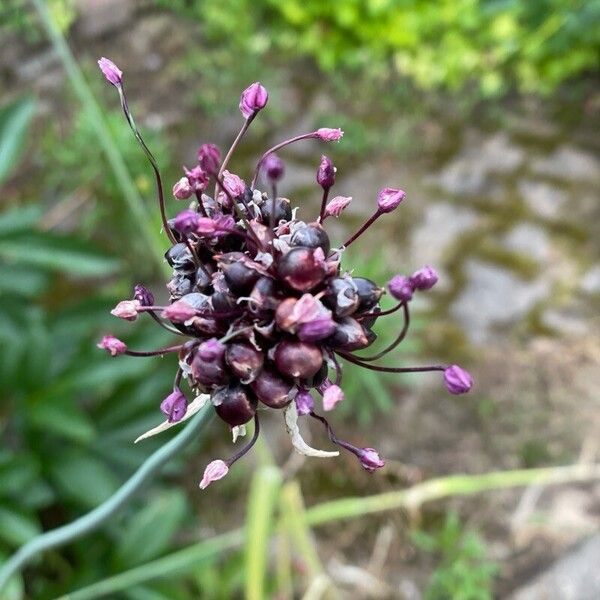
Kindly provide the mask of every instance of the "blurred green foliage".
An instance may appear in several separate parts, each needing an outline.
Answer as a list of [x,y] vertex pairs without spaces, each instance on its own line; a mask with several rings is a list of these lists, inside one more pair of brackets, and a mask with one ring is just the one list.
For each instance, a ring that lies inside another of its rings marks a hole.
[[409,81],[422,90],[441,88],[452,91],[470,89],[485,97],[503,94],[516,89],[521,92],[548,94],[564,81],[596,67],[600,45],[600,32],[597,26],[600,15],[600,2],[596,0],[444,0],[433,2],[426,0],[346,0],[342,2],[325,2],[318,0],[226,0],[219,2],[199,2],[192,0],[155,0],[159,5],[200,21],[210,49],[225,42],[236,49],[234,61],[246,60],[271,54],[284,59],[311,58],[326,74],[357,72],[383,83],[396,76]]
[[439,562],[431,577],[424,596],[426,600],[446,600],[450,598],[457,600],[490,600],[494,597],[492,589],[493,579],[498,570],[497,565],[485,559],[486,549],[484,542],[476,532],[464,528],[457,514],[451,511],[447,514],[442,527],[438,530],[430,533],[420,530],[413,532],[412,537],[413,541],[420,549],[437,557]]

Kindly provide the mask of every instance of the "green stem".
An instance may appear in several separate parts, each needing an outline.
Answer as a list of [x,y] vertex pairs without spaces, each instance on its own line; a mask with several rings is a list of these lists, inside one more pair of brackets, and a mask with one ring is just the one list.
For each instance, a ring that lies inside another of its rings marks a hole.
[[32,0],[34,6],[50,40],[63,65],[72,86],[89,117],[100,146],[103,151],[121,189],[127,206],[135,224],[135,228],[141,235],[160,269],[164,269],[164,263],[161,249],[163,241],[159,231],[155,231],[150,220],[142,199],[129,173],[122,156],[111,135],[104,116],[73,55],[62,33],[56,25],[44,0]]
[[85,515],[66,525],[37,536],[18,550],[6,563],[0,570],[0,592],[12,576],[38,555],[51,549],[61,546],[97,529],[110,520],[118,511],[124,507],[147,481],[166,463],[188,445],[209,422],[213,414],[212,407],[208,406],[194,417],[184,430],[151,455],[119,490],[103,503]]

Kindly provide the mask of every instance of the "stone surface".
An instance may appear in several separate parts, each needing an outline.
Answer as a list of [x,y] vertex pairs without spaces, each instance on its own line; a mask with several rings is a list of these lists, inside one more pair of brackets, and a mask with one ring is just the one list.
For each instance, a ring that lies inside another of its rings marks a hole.
[[594,266],[585,273],[582,278],[581,283],[581,289],[588,294],[600,294],[600,264]]
[[509,250],[524,254],[540,263],[544,263],[548,261],[552,253],[552,242],[548,234],[545,230],[538,226],[526,223],[522,223],[513,228],[509,233],[504,236],[503,241],[504,246]]
[[531,170],[538,175],[561,179],[576,183],[586,182],[591,183],[597,182],[600,178],[600,163],[594,156],[575,147],[566,145],[560,147],[548,156],[534,160],[531,164]]
[[600,533],[596,535],[569,554],[558,561],[545,572],[528,585],[518,590],[511,596],[511,600],[597,600],[600,596]]
[[529,179],[525,179],[518,182],[518,190],[525,202],[532,212],[541,217],[547,219],[556,219],[561,215],[568,201],[568,197],[566,193],[554,185],[543,181]]
[[79,18],[77,25],[84,37],[89,38],[99,37],[112,32],[116,29],[124,25],[131,17],[135,8],[133,0],[77,0],[76,5],[78,10]]
[[422,222],[413,229],[410,258],[413,265],[424,265],[429,264],[437,268],[442,266],[444,255],[449,247],[465,232],[473,228],[478,221],[478,215],[473,210],[448,203],[437,203],[426,205]]
[[494,329],[498,326],[505,326],[515,322],[524,317],[538,302],[546,297],[550,290],[549,282],[545,280],[524,281],[505,269],[474,259],[469,259],[464,266],[464,272],[467,282],[450,309],[451,316],[457,319],[472,342],[478,344],[491,340],[494,336]]

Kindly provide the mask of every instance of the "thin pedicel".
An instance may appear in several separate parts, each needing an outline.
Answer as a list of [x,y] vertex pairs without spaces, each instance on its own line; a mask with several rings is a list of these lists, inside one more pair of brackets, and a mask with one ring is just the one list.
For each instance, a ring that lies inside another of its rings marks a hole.
[[[373,364],[404,341],[410,325],[409,304],[414,294],[434,287],[438,276],[429,265],[408,276],[396,275],[388,283],[389,294],[399,302],[385,311],[379,307],[385,289],[341,266],[344,248],[355,242],[381,217],[394,211],[406,198],[404,190],[386,187],[379,191],[373,215],[338,249],[333,249],[323,223],[329,217],[338,217],[353,199],[339,195],[330,200],[328,195],[335,182],[336,169],[330,158],[322,156],[315,176],[322,193],[313,222],[300,221],[289,200],[276,194],[286,168],[276,152],[295,142],[311,139],[326,142],[339,141],[344,133],[337,128],[322,128],[284,140],[263,153],[257,163],[250,186],[228,168],[236,150],[258,113],[268,104],[268,91],[257,81],[242,92],[239,107],[245,121],[224,159],[214,144],[203,144],[197,152],[197,163],[173,185],[173,199],[192,202],[172,219],[167,218],[162,182],[158,166],[135,124],[124,93],[122,72],[105,57],[98,63],[107,80],[117,88],[126,119],[153,168],[162,222],[171,246],[164,256],[174,272],[167,284],[170,302],[158,305],[150,291],[138,284],[131,299],[121,300],[111,312],[118,318],[132,321],[145,312],[169,331],[187,338],[186,342],[152,351],[130,350],[123,341],[106,334],[98,345],[112,356],[150,357],[177,354],[178,363],[172,389],[159,406],[171,424],[191,415],[190,403],[182,388],[185,383],[194,397],[206,393],[218,416],[231,428],[235,438],[254,420],[253,439],[227,460],[213,460],[206,468],[199,487],[203,488],[227,475],[229,468],[252,448],[259,435],[258,406],[283,410],[286,426],[296,449],[312,456],[331,456],[337,454],[313,449],[302,440],[297,424],[298,417],[307,415],[323,424],[331,441],[355,455],[364,469],[371,472],[385,465],[374,448],[360,448],[338,438],[327,420],[315,412],[312,392],[322,396],[323,410],[330,411],[344,399],[342,360],[378,372],[412,373],[442,371],[445,386],[452,395],[470,391],[473,382],[468,372],[456,365],[405,366],[391,367]],[[360,356],[355,352],[370,347],[377,338],[374,328],[381,316],[393,321],[396,312],[402,311],[402,322],[398,336],[390,345],[370,356]],[[268,193],[256,188],[261,169],[267,177]],[[205,193],[211,182],[215,185],[213,198]]]

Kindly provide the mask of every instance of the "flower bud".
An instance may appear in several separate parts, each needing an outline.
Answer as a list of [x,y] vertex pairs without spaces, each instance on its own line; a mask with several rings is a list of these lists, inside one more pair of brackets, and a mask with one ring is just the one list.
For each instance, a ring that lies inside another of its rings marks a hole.
[[258,82],[255,82],[245,89],[241,95],[239,109],[246,120],[266,106],[268,99],[268,93],[265,87]]
[[196,315],[196,309],[183,299],[174,302],[165,308],[162,312],[162,317],[174,323],[183,323]]
[[426,266],[417,271],[410,277],[410,281],[414,289],[417,290],[423,291],[431,289],[438,281],[438,274],[431,266]]
[[396,275],[388,282],[388,289],[393,297],[403,302],[407,302],[412,299],[413,289],[410,279],[401,275]]
[[125,320],[132,321],[136,320],[138,316],[138,310],[141,305],[138,300],[125,300],[127,301],[122,301],[117,304],[114,309],[110,311],[112,315]]
[[326,338],[333,334],[337,326],[336,322],[332,319],[331,314],[327,311],[328,314],[322,314],[311,321],[300,325],[297,333],[299,340],[307,342],[315,342]]
[[105,335],[97,345],[97,347],[106,351],[112,356],[116,356],[124,354],[127,350],[126,344],[114,336],[110,335]]
[[212,361],[217,360],[223,357],[226,349],[225,345],[215,338],[212,338],[199,345],[197,352],[198,356],[200,356],[202,360],[207,361]]
[[191,170],[184,167],[184,171],[190,185],[193,191],[198,192],[204,191],[208,186],[210,180],[208,174],[198,165]]
[[309,378],[316,374],[321,367],[323,362],[322,350],[316,344],[298,341],[286,340],[279,343],[276,347],[274,355],[275,363],[278,370],[285,375],[292,377]]
[[228,193],[234,198],[239,198],[244,194],[245,190],[245,184],[243,180],[237,175],[225,170],[222,175],[223,182],[223,186]]
[[173,221],[173,228],[180,233],[184,235],[188,235],[195,232],[198,224],[199,217],[198,213],[190,209],[187,209],[177,214]]
[[325,210],[325,216],[330,216],[339,217],[344,209],[352,202],[352,197],[337,196],[327,203]]
[[320,248],[297,247],[292,249],[280,259],[278,266],[278,273],[289,286],[296,290],[304,292],[310,290],[322,282],[326,274],[326,269],[323,250]]
[[134,300],[137,300],[141,306],[152,306],[154,303],[154,297],[150,290],[149,290],[144,286],[140,284],[136,284],[134,287]]
[[330,158],[324,155],[323,154],[317,172],[316,178],[317,182],[322,188],[327,189],[331,188],[335,182],[335,174],[337,170]]
[[344,132],[339,128],[320,128],[315,132],[317,137],[321,140],[326,142],[335,141],[339,141],[343,136]]
[[334,409],[336,405],[344,399],[344,394],[340,387],[336,385],[330,385],[326,387],[323,393],[323,409],[326,411],[330,411]]
[[360,303],[358,308],[358,312],[367,311],[376,306],[382,295],[384,290],[372,281],[366,278],[358,277],[352,277],[356,289]]
[[297,247],[321,248],[326,256],[329,253],[330,247],[330,241],[327,233],[320,224],[312,223],[295,229],[290,241],[290,246]]
[[199,165],[203,171],[209,174],[217,173],[219,169],[221,158],[221,154],[219,149],[216,145],[209,143],[205,143],[199,149],[197,155]]
[[193,189],[189,182],[188,177],[181,177],[174,185],[172,191],[173,196],[178,200],[182,200],[190,198],[193,192]]
[[212,396],[212,402],[219,417],[232,427],[245,424],[252,419],[256,411],[257,401],[249,388],[238,384],[230,384],[230,385],[219,389],[214,392]]
[[385,462],[380,458],[378,453],[375,449],[371,448],[361,448],[356,454],[360,461],[362,467],[367,471],[372,472],[376,470],[385,466]]
[[282,408],[286,406],[291,402],[295,388],[293,383],[270,368],[263,368],[259,375],[250,385],[255,394],[262,403],[272,408]]
[[263,353],[250,344],[245,342],[234,342],[227,345],[225,359],[231,370],[236,377],[240,379],[242,383],[246,384],[254,381],[262,369],[264,362],[264,357]]
[[122,81],[122,71],[109,59],[103,57],[97,61],[100,68],[107,81],[116,86],[121,85]]
[[314,401],[312,395],[306,390],[300,390],[297,394],[295,398],[296,407],[298,415],[306,415],[313,411],[314,407]]
[[457,365],[451,365],[444,370],[444,380],[446,387],[451,394],[459,395],[469,392],[473,384],[472,376],[468,372]]
[[227,475],[229,470],[228,464],[221,460],[215,460],[210,463],[206,467],[201,481],[199,485],[200,489],[204,489],[213,482],[221,479]]
[[385,187],[378,193],[378,200],[377,200],[379,211],[383,213],[389,213],[396,209],[401,202],[405,199],[406,195],[403,190]]
[[265,159],[263,164],[263,168],[266,175],[268,179],[272,182],[279,181],[283,177],[285,169],[284,163],[281,158],[274,153],[270,153]]
[[187,400],[185,396],[179,388],[175,388],[174,391],[163,400],[160,406],[160,410],[166,415],[170,423],[178,422],[184,417],[187,410]]

